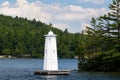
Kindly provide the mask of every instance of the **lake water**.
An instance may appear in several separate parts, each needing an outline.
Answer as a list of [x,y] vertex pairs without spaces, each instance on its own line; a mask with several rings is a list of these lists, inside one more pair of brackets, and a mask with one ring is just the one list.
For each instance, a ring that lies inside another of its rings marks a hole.
[[[43,64],[43,59],[0,59],[0,80],[120,80],[120,73],[112,73],[96,72],[85,72],[71,71],[70,75],[63,75],[51,76],[47,76],[33,75],[34,71],[38,70],[42,70]],[[77,59],[59,59],[59,69],[62,70],[73,70],[77,69],[77,65],[78,61]]]

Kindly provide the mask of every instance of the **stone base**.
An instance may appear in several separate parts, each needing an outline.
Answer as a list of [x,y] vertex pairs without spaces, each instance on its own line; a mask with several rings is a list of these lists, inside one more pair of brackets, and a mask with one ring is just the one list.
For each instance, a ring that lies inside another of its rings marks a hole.
[[68,70],[63,70],[51,71],[43,70],[39,70],[37,71],[36,72],[35,70],[34,75],[69,75],[70,73],[70,71]]

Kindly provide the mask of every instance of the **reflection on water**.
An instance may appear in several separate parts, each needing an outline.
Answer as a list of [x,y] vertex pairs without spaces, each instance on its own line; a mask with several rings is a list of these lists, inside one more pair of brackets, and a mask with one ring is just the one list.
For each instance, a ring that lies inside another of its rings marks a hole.
[[51,76],[41,76],[42,79],[49,80],[57,80],[57,76],[53,75],[49,75]]
[[[0,59],[0,80],[120,80],[120,73],[112,73],[96,72],[85,72],[71,71],[70,74],[71,75],[61,75],[51,76],[47,76],[33,75],[34,71],[38,70],[42,70],[43,64],[43,60],[41,59]],[[78,61],[77,59],[60,59],[59,62],[59,69],[61,70],[72,70],[77,69],[77,65]]]

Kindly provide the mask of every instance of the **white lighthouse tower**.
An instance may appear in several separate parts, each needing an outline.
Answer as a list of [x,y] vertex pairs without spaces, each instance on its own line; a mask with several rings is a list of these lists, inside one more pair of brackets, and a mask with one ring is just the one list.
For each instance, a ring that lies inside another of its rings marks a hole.
[[58,69],[58,64],[57,53],[57,49],[56,38],[57,34],[56,36],[51,30],[46,36],[45,34],[45,43],[44,56],[44,61],[43,70],[52,71],[57,71]]
[[51,30],[46,36],[45,34],[45,42],[44,57],[44,61],[43,70],[39,70],[34,72],[34,75],[67,75],[71,72],[68,70],[58,70],[58,66],[57,51],[57,47],[56,38],[57,34],[56,36]]

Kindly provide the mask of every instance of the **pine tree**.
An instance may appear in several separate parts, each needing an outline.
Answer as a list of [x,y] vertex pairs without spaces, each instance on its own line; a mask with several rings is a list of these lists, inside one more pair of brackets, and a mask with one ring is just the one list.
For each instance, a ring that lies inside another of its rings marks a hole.
[[110,11],[108,19],[112,22],[109,22],[113,24],[111,26],[113,27],[113,31],[111,32],[115,32],[112,34],[117,35],[117,41],[120,42],[120,0],[113,0],[109,7],[109,8],[111,12]]

